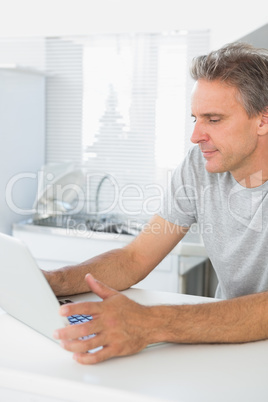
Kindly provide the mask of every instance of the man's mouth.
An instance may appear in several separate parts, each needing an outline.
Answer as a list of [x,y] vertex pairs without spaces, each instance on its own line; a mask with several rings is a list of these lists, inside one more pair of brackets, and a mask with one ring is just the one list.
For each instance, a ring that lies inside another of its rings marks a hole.
[[201,149],[202,152],[204,157],[206,157],[204,158],[212,156],[217,152],[219,151],[216,149],[211,150],[207,149]]

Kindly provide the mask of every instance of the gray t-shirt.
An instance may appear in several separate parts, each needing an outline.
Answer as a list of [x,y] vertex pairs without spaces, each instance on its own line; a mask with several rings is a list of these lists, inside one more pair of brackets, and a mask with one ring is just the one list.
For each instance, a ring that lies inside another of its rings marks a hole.
[[268,237],[268,182],[256,188],[247,188],[240,185],[229,172],[221,173],[208,173],[205,168],[205,160],[198,146],[194,146],[189,152],[183,163],[176,169],[172,177],[171,185],[167,188],[162,210],[159,215],[168,221],[181,226],[189,226],[196,222],[202,235],[207,252],[219,280],[219,283],[215,297],[226,299],[268,290],[268,249],[267,245]]

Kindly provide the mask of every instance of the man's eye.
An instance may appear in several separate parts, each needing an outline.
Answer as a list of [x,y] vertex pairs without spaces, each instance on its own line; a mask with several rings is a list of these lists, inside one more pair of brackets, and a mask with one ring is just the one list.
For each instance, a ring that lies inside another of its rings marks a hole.
[[192,122],[195,123],[196,123],[196,118],[193,118]]
[[220,121],[219,119],[210,119],[211,124],[212,123],[216,123]]

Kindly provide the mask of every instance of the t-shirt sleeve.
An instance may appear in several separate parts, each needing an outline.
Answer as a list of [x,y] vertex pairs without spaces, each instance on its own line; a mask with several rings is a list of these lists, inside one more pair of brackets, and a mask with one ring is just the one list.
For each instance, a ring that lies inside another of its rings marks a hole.
[[193,179],[194,171],[191,161],[190,152],[180,166],[178,166],[173,173],[170,181],[167,186],[163,197],[159,214],[161,217],[170,222],[187,228],[196,222],[196,211],[195,200],[197,196],[196,193],[195,183]]

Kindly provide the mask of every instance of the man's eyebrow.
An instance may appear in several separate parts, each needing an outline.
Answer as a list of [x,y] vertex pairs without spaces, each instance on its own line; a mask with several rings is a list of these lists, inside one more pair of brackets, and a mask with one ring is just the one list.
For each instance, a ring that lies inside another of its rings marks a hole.
[[[219,113],[215,112],[213,113],[203,113],[199,115],[202,117],[207,117],[209,118],[217,116],[218,117],[224,117],[224,114]],[[196,117],[192,112],[191,117]]]

